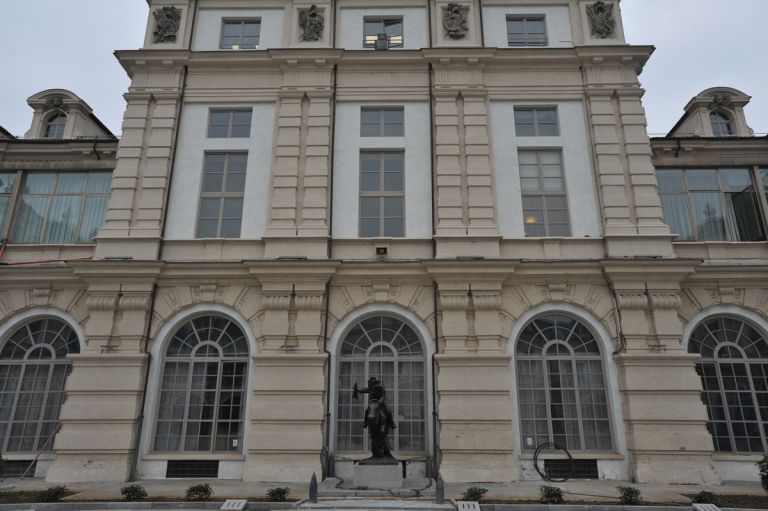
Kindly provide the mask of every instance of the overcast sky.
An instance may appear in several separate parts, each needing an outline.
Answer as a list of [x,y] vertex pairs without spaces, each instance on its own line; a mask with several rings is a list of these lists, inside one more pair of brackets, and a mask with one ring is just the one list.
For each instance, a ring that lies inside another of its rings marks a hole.
[[[119,134],[124,106],[122,95],[130,82],[111,52],[116,49],[136,49],[142,44],[148,11],[146,0],[0,0],[0,124],[16,135],[23,135],[31,121],[31,110],[26,103],[26,98],[39,91],[51,88],[69,89],[88,102],[96,114],[114,133]],[[644,100],[651,134],[665,134],[680,117],[684,105],[701,90],[718,85],[735,87],[754,97],[747,109],[747,120],[757,133],[768,133],[768,64],[764,55],[768,44],[768,0],[623,0],[621,4],[627,40],[632,44],[651,44],[658,47],[640,79],[647,92]]]

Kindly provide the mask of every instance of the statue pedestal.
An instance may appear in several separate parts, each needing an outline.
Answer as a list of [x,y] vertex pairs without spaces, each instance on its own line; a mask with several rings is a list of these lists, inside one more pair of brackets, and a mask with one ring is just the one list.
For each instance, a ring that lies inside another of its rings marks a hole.
[[353,468],[353,487],[357,489],[372,489],[383,490],[394,489],[403,487],[402,467],[399,462],[384,464],[362,464],[356,463]]

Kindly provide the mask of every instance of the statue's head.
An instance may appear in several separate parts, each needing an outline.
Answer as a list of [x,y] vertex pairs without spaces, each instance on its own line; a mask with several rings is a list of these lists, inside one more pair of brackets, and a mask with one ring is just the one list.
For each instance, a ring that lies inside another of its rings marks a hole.
[[379,380],[375,377],[369,377],[368,383],[368,387],[370,388],[372,387],[380,384]]

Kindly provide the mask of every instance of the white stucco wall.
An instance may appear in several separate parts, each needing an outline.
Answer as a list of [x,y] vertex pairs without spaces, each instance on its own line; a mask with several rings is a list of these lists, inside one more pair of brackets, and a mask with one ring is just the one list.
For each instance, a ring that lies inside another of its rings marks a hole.
[[[226,18],[261,18],[261,25],[259,43],[259,50],[283,47],[283,37],[284,9],[242,9],[234,10],[200,9],[196,23],[192,51],[207,51],[220,50],[219,46],[222,27],[222,20]],[[229,49],[224,49],[220,51],[234,51]]]
[[[241,238],[257,238],[264,235],[268,208],[275,108],[273,103],[256,104],[199,104],[185,105],[183,110],[170,199],[166,237],[170,239],[190,239],[195,237],[201,185],[204,151],[248,151],[248,156],[241,233]],[[253,110],[250,138],[207,138],[207,127],[209,112],[211,107],[220,108],[234,107],[241,108],[250,106]]]
[[421,49],[429,46],[428,35],[428,24],[426,8],[394,8],[359,9],[353,8],[342,8],[340,18],[339,43],[343,49],[359,50],[364,49],[363,42],[364,18],[372,16],[403,16],[403,49]]
[[548,41],[548,47],[573,47],[573,38],[570,19],[570,12],[568,6],[522,6],[506,5],[502,6],[484,5],[482,16],[485,42],[485,46],[491,47],[508,48],[506,17],[510,15],[543,15],[545,19]]
[[[491,127],[496,176],[497,203],[500,234],[505,237],[525,237],[522,206],[522,196],[519,172],[518,149],[534,148],[551,149],[562,149],[565,181],[572,237],[598,236],[602,233],[586,122],[582,103],[577,101],[545,102],[519,102],[499,101],[491,103]],[[517,137],[515,131],[514,106],[557,106],[560,137]]]
[[[405,238],[431,237],[431,191],[430,132],[429,107],[427,103],[419,102],[393,103],[341,103],[337,103],[334,159],[333,200],[333,215],[334,237],[343,238],[358,238],[359,202],[360,187],[359,180],[359,157],[361,149],[403,149],[405,157]],[[404,106],[404,137],[360,137],[360,111],[362,106]]]

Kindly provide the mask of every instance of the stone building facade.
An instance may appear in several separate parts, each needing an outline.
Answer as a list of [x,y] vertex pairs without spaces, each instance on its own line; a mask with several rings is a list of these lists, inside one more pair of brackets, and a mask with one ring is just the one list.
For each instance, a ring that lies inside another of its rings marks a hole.
[[[766,140],[751,136],[742,110],[749,97],[730,88],[706,91],[687,106],[686,116],[668,138],[649,140],[638,77],[654,48],[625,44],[618,0],[495,0],[458,2],[394,0],[384,6],[363,0],[273,2],[269,0],[152,0],[143,49],[116,52],[131,81],[103,227],[90,243],[8,243],[2,260],[70,259],[29,265],[0,266],[0,335],[12,417],[6,424],[4,457],[31,461],[51,432],[26,409],[10,385],[31,370],[66,379],[53,449],[46,445],[36,472],[51,481],[122,480],[200,475],[258,481],[307,481],[312,473],[349,478],[354,460],[366,457],[367,440],[359,422],[365,404],[351,397],[352,384],[382,377],[398,424],[390,442],[406,473],[468,482],[536,479],[532,452],[545,441],[561,444],[598,477],[646,482],[715,483],[722,479],[755,479],[753,463],[766,448],[761,372],[768,353],[765,221]],[[32,138],[50,118],[36,114]],[[716,179],[718,188],[696,188],[697,180]],[[750,167],[746,178],[719,167]],[[714,166],[716,178],[687,171]],[[2,156],[3,168],[23,168]],[[658,183],[655,165],[668,173]]]

